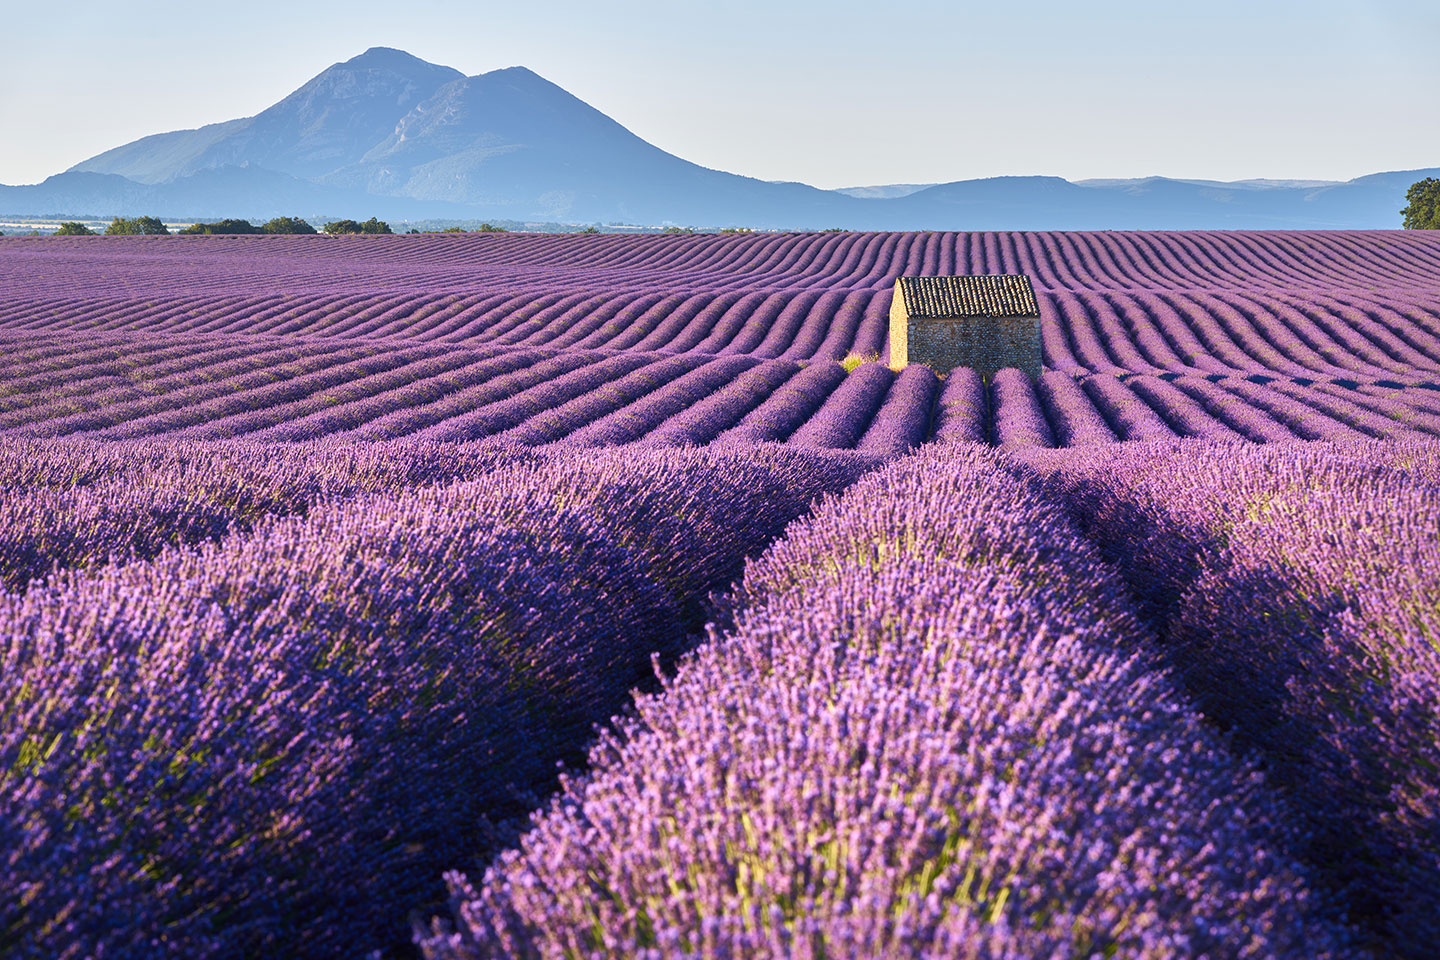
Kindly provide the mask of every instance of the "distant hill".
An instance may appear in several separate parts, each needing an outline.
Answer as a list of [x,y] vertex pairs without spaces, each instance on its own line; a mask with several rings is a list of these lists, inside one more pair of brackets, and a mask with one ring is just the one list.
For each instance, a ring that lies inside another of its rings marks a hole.
[[962,223],[966,229],[1231,229],[1398,228],[1407,186],[1427,176],[1440,176],[1440,168],[1381,173],[1329,185],[1259,186],[1259,181],[1242,181],[1234,184],[1187,181],[1157,177],[1134,180],[1074,183],[1056,177],[1002,177],[941,184],[884,202],[894,218],[911,224],[913,229],[946,229]]
[[891,184],[837,188],[833,192],[855,197],[869,199],[889,199],[908,195],[938,184],[928,183],[926,184]]
[[804,184],[768,182],[703,167],[663,151],[576,97],[522,66],[469,76],[389,48],[374,48],[331,67],[256,116],[150,136],[101,153],[38,185],[0,187],[0,215],[104,215],[148,213],[175,218],[295,215],[477,218],[774,228],[929,229],[1026,229],[1336,227],[1396,227],[1406,186],[1437,169],[1385,173],[1346,182],[1249,180],[1230,183],[1159,178],[1070,182],[1056,177],[1001,177],[930,185],[900,184],[821,190]]

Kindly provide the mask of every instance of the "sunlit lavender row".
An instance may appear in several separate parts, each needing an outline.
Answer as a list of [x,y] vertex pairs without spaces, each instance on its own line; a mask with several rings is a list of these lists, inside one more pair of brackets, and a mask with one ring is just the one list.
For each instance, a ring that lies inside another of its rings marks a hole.
[[715,635],[590,754],[590,774],[570,782],[525,838],[480,876],[452,875],[453,914],[420,933],[428,957],[921,957],[1342,957],[1358,950],[1297,853],[1306,839],[1287,801],[1213,727],[1164,666],[1164,646],[1137,615],[1122,580],[1073,524],[1060,502],[1006,472],[992,454],[960,444],[901,461],[870,475],[796,524],[747,570],[735,602],[743,608],[734,631]]
[[[457,867],[458,930],[427,933],[431,954],[751,954],[1194,955],[1426,955],[1437,887],[1434,614],[1440,607],[1440,445],[1423,443],[1105,445],[1080,452],[1022,448],[995,456],[955,436],[860,482],[797,526],[746,571],[735,629],[717,634],[591,754],[592,767],[483,879],[477,866],[514,841],[509,819],[540,802],[555,772],[650,674],[650,656],[680,653],[710,613],[709,598],[817,495],[849,486],[875,461],[774,446],[563,454],[512,447],[422,443],[298,445],[9,441],[0,477],[54,533],[52,554],[26,554],[0,608],[7,687],[0,741],[0,807],[8,857],[4,947],[18,956],[342,955],[401,944],[411,911],[439,911],[441,870]],[[953,379],[936,401],[943,410],[973,402],[978,383]]]

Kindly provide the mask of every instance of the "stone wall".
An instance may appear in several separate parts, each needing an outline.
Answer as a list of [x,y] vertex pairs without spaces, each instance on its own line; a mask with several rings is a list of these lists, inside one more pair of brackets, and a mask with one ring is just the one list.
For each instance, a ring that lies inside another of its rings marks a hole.
[[[996,318],[979,316],[962,318],[909,318],[904,327],[892,321],[891,334],[891,365],[897,367],[905,363],[927,365],[941,375],[957,367],[973,367],[988,381],[997,370],[1014,367],[1037,379],[1042,372],[1039,318],[1015,317]],[[906,341],[897,359],[896,343],[903,328]]]

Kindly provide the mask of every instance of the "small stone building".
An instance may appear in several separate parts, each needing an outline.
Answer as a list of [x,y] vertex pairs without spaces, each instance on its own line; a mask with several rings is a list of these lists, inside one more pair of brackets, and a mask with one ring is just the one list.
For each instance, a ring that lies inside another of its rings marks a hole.
[[958,367],[973,367],[988,381],[999,369],[1014,367],[1034,378],[1041,374],[1041,347],[1039,307],[1029,278],[1023,275],[979,275],[971,276],[900,277],[896,281],[890,315],[890,364],[895,370],[912,363],[923,364],[942,374]]

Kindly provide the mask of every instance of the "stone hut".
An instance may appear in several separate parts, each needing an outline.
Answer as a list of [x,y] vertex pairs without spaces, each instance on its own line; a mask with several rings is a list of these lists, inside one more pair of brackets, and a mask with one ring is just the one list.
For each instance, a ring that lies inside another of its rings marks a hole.
[[1030,281],[1025,275],[977,275],[969,276],[900,277],[896,280],[889,325],[890,365],[898,369],[910,363],[924,364],[942,375],[957,367],[973,367],[988,381],[999,369],[1014,367],[1037,379],[1042,372],[1039,307]]

